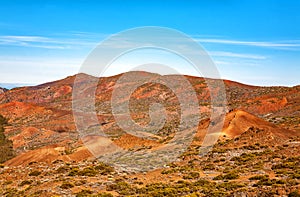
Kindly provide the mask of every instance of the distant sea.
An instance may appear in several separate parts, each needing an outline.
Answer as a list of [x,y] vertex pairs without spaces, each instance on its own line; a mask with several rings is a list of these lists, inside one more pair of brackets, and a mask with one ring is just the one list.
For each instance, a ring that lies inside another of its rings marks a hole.
[[10,89],[18,87],[31,86],[36,85],[34,84],[30,84],[16,83],[0,83],[0,87],[8,89]]

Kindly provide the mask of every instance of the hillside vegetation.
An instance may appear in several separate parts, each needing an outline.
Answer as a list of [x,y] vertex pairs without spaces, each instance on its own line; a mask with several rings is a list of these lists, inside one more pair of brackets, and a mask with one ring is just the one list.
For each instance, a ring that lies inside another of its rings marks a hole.
[[4,133],[4,127],[7,123],[7,121],[1,114],[0,117],[0,163],[2,163],[10,159],[14,156],[13,146],[12,141],[7,139]]

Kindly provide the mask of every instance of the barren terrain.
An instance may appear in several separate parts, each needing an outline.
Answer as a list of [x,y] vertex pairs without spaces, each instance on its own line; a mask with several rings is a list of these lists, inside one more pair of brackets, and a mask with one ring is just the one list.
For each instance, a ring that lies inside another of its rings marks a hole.
[[[299,151],[300,139],[300,86],[290,87],[262,87],[246,85],[231,81],[224,80],[228,108],[226,112],[224,124],[219,132],[219,138],[217,142],[206,155],[200,155],[203,139],[210,123],[211,95],[219,91],[217,87],[210,93],[205,80],[201,78],[186,76],[196,92],[200,107],[198,112],[190,113],[199,113],[201,118],[192,142],[186,151],[175,161],[168,164],[163,168],[145,172],[138,172],[132,173],[118,170],[97,160],[83,143],[88,139],[91,146],[107,142],[101,138],[90,136],[80,137],[75,124],[72,109],[72,99],[73,83],[76,76],[71,76],[64,79],[36,86],[15,88],[11,90],[0,89],[0,114],[3,119],[1,123],[1,149],[0,196],[281,196],[296,195],[300,188],[300,155]],[[149,107],[152,102],[160,103],[165,107],[167,116],[166,122],[162,129],[156,133],[144,138],[132,135],[123,131],[116,122],[111,109],[111,97],[117,81],[122,75],[99,79],[95,95],[95,106],[99,124],[109,139],[120,148],[131,151],[155,150],[172,139],[180,123],[180,105],[177,95],[165,86],[155,83],[147,83],[137,88],[131,95],[129,104],[132,119],[140,125],[146,125],[150,122]],[[91,88],[89,84],[91,77],[87,77],[83,74],[79,74],[80,81],[83,88],[82,97],[87,97]],[[131,75],[141,75],[154,78],[159,75],[142,72],[132,72]],[[187,90],[183,87],[177,87],[176,91],[188,95]],[[177,75],[164,76],[169,80],[179,80]],[[125,88],[129,84],[118,84],[118,88]],[[129,98],[119,98],[118,102],[123,103]]]

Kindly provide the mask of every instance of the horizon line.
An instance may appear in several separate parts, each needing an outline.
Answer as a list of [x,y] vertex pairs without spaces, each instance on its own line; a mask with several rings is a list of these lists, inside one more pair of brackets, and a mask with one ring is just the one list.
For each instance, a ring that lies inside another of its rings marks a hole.
[[192,77],[205,79],[220,80],[237,83],[242,85],[256,87],[284,87],[291,88],[295,87],[300,86],[300,84],[292,85],[257,85],[245,83],[242,82],[229,79],[221,78],[219,79],[207,77],[203,77],[187,74],[179,74],[181,73],[175,74],[161,74],[153,72],[145,71],[138,71],[132,70],[134,71],[130,71],[116,74],[107,76],[103,76],[99,77],[85,73],[81,72],[72,75],[68,75],[62,78],[57,79],[55,80],[38,83],[24,83],[20,82],[14,83],[4,82],[0,82],[0,88],[11,90],[15,88],[30,87],[40,86],[45,84],[52,83],[63,80],[70,77],[74,77],[77,75],[83,74],[94,77],[99,78],[108,78],[115,77],[119,75],[122,75],[126,73],[135,72],[143,72],[151,74],[157,74],[163,76],[174,76],[179,75],[187,77]]

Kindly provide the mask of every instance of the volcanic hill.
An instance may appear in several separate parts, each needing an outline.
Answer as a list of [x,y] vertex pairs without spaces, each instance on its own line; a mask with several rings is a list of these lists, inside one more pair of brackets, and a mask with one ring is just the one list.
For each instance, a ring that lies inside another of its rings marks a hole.
[[[98,79],[84,74],[78,74],[64,79],[36,86],[15,88],[10,90],[0,89],[0,114],[3,119],[0,146],[1,150],[9,150],[9,154],[1,158],[3,162],[0,172],[1,196],[91,196],[95,195],[102,196],[284,196],[296,194],[299,189],[300,177],[300,86],[290,87],[263,87],[247,85],[227,80],[224,81],[228,110],[217,142],[205,156],[198,155],[205,135],[210,124],[211,94],[205,79],[191,76],[185,76],[195,91],[200,106],[199,111],[192,113],[199,113],[201,118],[195,135],[191,144],[178,160],[170,163],[163,168],[147,172],[129,173],[116,170],[106,164],[98,161],[84,144],[87,137],[92,145],[106,142],[102,139],[91,136],[81,137],[77,130],[74,120],[72,105],[72,95],[76,77],[83,89],[82,96],[87,98],[92,88],[90,81],[98,80],[95,90],[95,107],[99,124],[105,134],[118,146],[128,151],[155,150],[172,139],[180,123],[180,99],[167,87],[161,84],[150,82],[138,87],[128,98],[118,98],[120,104],[129,100],[131,118],[140,125],[146,125],[150,122],[149,107],[152,103],[161,103],[165,108],[167,116],[164,126],[156,133],[143,138],[124,132],[116,122],[111,109],[111,98],[115,88],[124,88],[129,85],[117,83],[122,74]],[[175,75],[160,76],[156,74],[141,72],[132,72],[128,75],[146,76],[152,78],[162,77],[171,81],[181,80],[179,76]],[[178,86],[175,91],[188,95],[187,88]],[[209,79],[214,84],[219,84],[218,80]],[[217,86],[213,91],[219,91]]]

